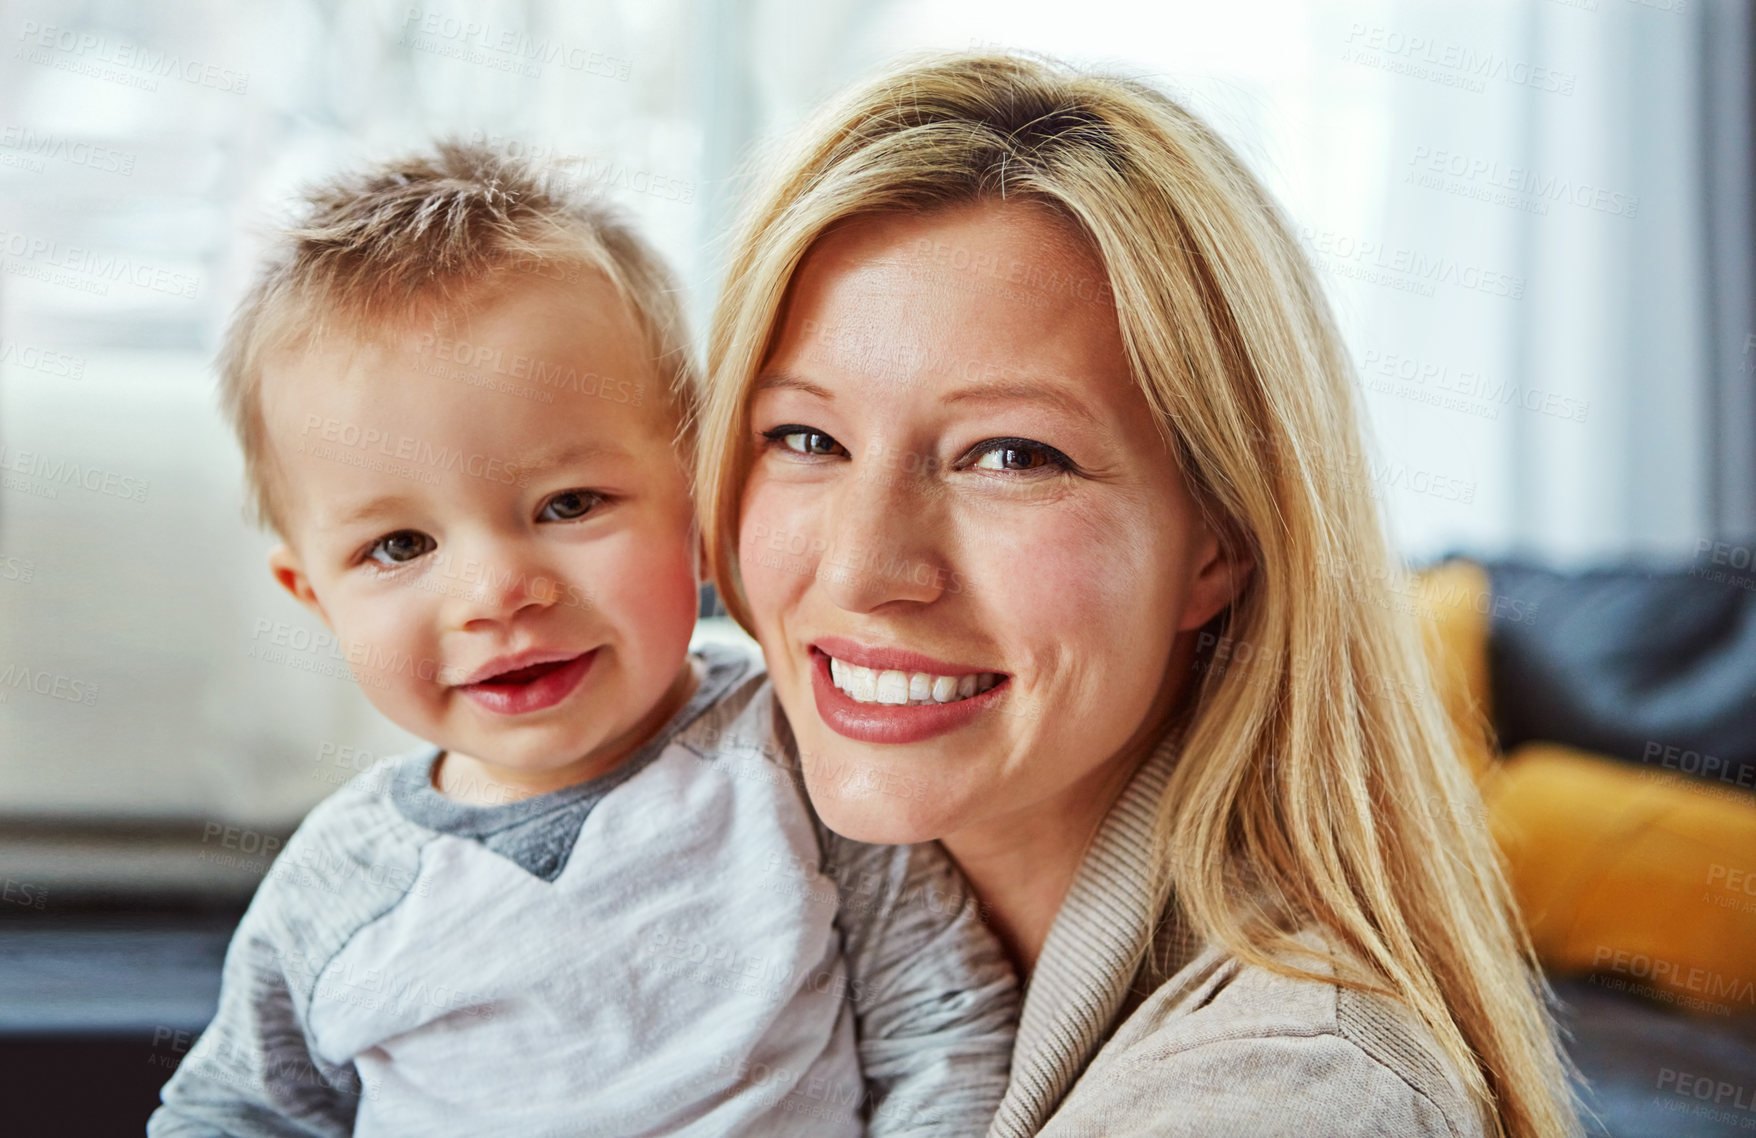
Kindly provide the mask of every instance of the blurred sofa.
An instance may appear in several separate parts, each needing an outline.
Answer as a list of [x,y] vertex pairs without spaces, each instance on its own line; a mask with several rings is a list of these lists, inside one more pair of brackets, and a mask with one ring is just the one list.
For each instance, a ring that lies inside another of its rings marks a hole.
[[1686,568],[1656,573],[1630,569],[1570,575],[1518,564],[1485,565],[1454,559],[1418,574],[1412,594],[1426,621],[1429,653],[1446,709],[1457,728],[1538,955],[1551,976],[1590,975],[1593,984],[1717,1018],[1756,1015],[1756,575]]

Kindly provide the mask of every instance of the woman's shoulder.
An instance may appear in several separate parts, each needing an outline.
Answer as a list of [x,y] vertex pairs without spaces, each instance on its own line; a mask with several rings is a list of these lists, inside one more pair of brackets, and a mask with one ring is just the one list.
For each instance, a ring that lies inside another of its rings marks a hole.
[[[1483,1116],[1418,1019],[1390,998],[1241,963],[1222,950],[1209,947],[1148,995],[1112,1034],[1041,1133],[1046,1138],[1098,1135],[1411,1135],[1459,1138],[1483,1134]],[[1315,932],[1299,936],[1310,948],[1321,949],[1324,939]]]

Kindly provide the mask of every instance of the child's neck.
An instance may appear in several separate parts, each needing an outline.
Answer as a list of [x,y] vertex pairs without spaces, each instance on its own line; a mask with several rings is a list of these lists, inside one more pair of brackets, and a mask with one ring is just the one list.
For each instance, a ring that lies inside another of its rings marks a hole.
[[558,766],[529,769],[503,766],[454,751],[442,752],[431,775],[433,787],[446,797],[470,805],[500,805],[551,792],[594,779],[612,771],[659,732],[696,692],[701,678],[696,658],[689,655],[663,698],[627,733],[582,756]]

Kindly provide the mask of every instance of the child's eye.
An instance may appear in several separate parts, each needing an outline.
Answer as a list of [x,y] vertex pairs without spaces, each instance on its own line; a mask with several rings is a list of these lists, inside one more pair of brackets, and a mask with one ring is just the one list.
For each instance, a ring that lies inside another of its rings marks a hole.
[[971,465],[976,469],[1019,472],[1042,471],[1048,469],[1073,470],[1075,465],[1062,452],[1045,444],[1022,438],[1008,438],[985,441],[968,453],[977,457]]
[[603,501],[603,496],[589,490],[573,489],[555,494],[545,501],[538,515],[538,521],[570,521],[583,517]]
[[818,457],[845,456],[849,453],[832,436],[809,427],[793,424],[781,426],[762,432],[763,437],[778,443],[788,450],[798,454]]
[[431,537],[418,531],[404,530],[385,535],[372,544],[366,553],[369,559],[383,566],[392,566],[407,563],[435,549],[437,544]]

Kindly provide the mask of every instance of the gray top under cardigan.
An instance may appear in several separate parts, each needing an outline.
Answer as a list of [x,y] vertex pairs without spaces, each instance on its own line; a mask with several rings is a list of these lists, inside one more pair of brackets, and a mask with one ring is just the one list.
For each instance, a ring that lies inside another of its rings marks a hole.
[[[1151,832],[1176,754],[1167,743],[1145,761],[1103,823],[1051,928],[1026,995],[1008,1090],[988,1138],[1172,1138],[1314,1138],[1374,1135],[1471,1138],[1485,1134],[1487,1120],[1412,1014],[1390,1000],[1242,965],[1221,949],[1179,943],[1179,929],[1159,919],[1151,890]],[[1137,966],[1150,948],[1174,961],[1172,978],[1148,993],[1136,992]]]

